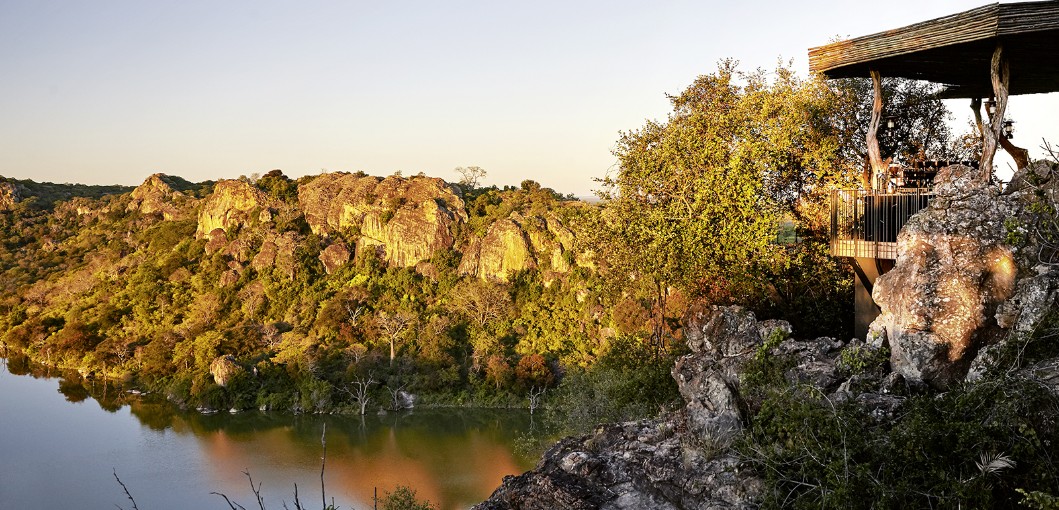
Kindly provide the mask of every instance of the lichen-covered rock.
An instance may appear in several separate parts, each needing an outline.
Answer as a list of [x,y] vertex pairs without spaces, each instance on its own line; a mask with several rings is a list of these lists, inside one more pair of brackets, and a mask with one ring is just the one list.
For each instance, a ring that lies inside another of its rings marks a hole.
[[191,200],[187,195],[173,188],[168,181],[170,177],[160,173],[152,174],[147,180],[131,192],[131,200],[125,209],[129,211],[138,211],[144,214],[161,214],[165,220],[174,220],[190,209],[187,203]]
[[258,271],[273,269],[278,273],[289,278],[294,278],[296,269],[295,254],[298,240],[293,232],[286,232],[280,235],[269,233],[262,243],[258,252],[251,261],[251,266]]
[[222,355],[213,360],[210,366],[210,372],[216,384],[222,387],[226,387],[231,380],[238,375],[247,372],[242,366],[238,364],[233,356],[229,355]]
[[877,420],[891,420],[905,399],[892,391],[902,382],[901,376],[888,377],[883,366],[841,367],[843,359],[871,358],[879,355],[875,348],[859,342],[848,344],[826,337],[809,340],[788,339],[791,329],[786,321],[757,321],[753,313],[739,307],[694,307],[685,318],[685,335],[692,353],[679,359],[672,372],[687,407],[658,419],[600,426],[593,435],[565,438],[547,451],[533,471],[507,478],[488,500],[474,507],[481,510],[570,508],[579,509],[726,509],[757,508],[766,487],[761,475],[730,447],[742,428],[744,410],[754,396],[742,393],[740,378],[749,361],[760,353],[783,360],[784,377],[791,387],[811,387],[832,402],[849,402],[859,406]]
[[438,252],[453,247],[456,229],[467,220],[463,202],[443,180],[420,176],[409,178],[391,176],[386,178],[346,173],[333,173],[320,176],[298,186],[299,202],[307,222],[314,233],[327,237],[344,237],[356,246],[357,253],[376,251],[389,265],[411,267],[429,259]]
[[547,217],[523,215],[515,211],[507,218],[499,220],[491,224],[482,238],[474,238],[463,249],[463,255],[458,270],[461,274],[487,279],[506,281],[516,272],[531,269],[541,269],[546,282],[553,280],[559,274],[566,273],[573,269],[570,259],[575,239],[572,232],[564,226],[554,214]]
[[693,308],[685,318],[685,338],[692,353],[677,360],[672,373],[682,397],[686,400],[687,425],[695,433],[719,444],[729,444],[741,430],[744,417],[740,408],[740,374],[744,365],[769,338],[778,335],[781,340],[791,332],[790,325],[784,321],[772,321],[758,322],[753,313],[738,306],[725,307]]
[[1017,271],[1013,251],[1006,243],[1005,219],[1014,214],[1015,205],[1002,198],[999,189],[976,178],[977,171],[968,167],[950,166],[937,175],[936,196],[928,208],[913,216],[898,237],[898,256],[895,268],[879,278],[874,287],[873,298],[883,312],[872,325],[872,331],[885,330],[894,370],[910,381],[920,381],[943,387],[964,377],[974,354],[980,346],[995,340],[1000,331],[993,317],[999,305],[1013,295]]
[[350,261],[351,254],[347,246],[343,243],[338,242],[327,246],[321,253],[319,257],[324,267],[327,274],[330,274],[343,266]]
[[998,342],[984,346],[973,360],[966,379],[974,381],[982,378],[988,370],[999,362],[1000,355],[1010,342],[1026,342],[1026,335],[1031,335],[1038,324],[1059,305],[1059,268],[1046,265],[1037,265],[1034,274],[1023,278],[1018,281],[1014,295],[998,307],[996,314],[996,321],[1001,328],[1007,329],[1009,333]]
[[255,222],[270,222],[272,215],[270,209],[280,206],[276,200],[268,196],[247,180],[222,180],[216,184],[210,196],[206,198],[199,215],[196,236],[203,239],[216,229],[221,229],[227,232]]
[[464,256],[458,269],[460,273],[488,279],[495,279],[505,281],[516,272],[537,267],[528,237],[519,224],[511,219],[503,219],[493,223],[482,239],[473,241],[464,251]]
[[205,253],[208,255],[212,255],[225,248],[228,242],[227,236],[223,228],[215,228],[206,235],[207,241],[204,247]]
[[751,469],[746,469],[735,455],[717,453],[690,434],[673,426],[681,420],[678,415],[667,420],[633,422],[603,426],[590,436],[566,438],[552,447],[534,470],[521,475],[505,477],[503,485],[486,501],[473,508],[480,510],[524,509],[674,509],[754,508],[764,485]]

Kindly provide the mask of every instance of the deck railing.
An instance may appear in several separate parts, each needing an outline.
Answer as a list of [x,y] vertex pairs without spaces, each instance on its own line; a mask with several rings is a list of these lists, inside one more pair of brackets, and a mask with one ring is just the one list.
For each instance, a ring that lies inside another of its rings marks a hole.
[[929,189],[901,189],[892,193],[883,193],[861,190],[834,190],[831,197],[831,252],[833,256],[896,259],[897,253],[896,247],[897,235],[912,215],[925,208],[934,195]]

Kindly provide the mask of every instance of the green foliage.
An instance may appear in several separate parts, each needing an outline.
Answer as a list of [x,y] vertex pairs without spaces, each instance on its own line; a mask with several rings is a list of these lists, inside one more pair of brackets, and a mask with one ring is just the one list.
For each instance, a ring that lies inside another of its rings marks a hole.
[[[896,78],[884,78],[882,84],[885,115],[891,116],[894,121],[894,128],[890,129],[884,126],[877,135],[882,158],[906,162],[925,159],[952,159],[952,134],[947,122],[952,115],[937,95],[940,86],[933,83]],[[873,97],[871,80],[866,77],[830,81],[830,85],[837,91],[835,102],[839,110],[834,117],[834,125],[841,133],[842,152],[848,160],[862,162],[867,160],[866,135],[872,108]]]
[[843,350],[837,365],[846,373],[852,375],[856,375],[863,374],[884,368],[888,365],[890,358],[890,350],[886,348],[875,349],[865,345],[857,345]]
[[636,337],[622,337],[615,340],[610,349],[597,362],[586,369],[573,371],[566,374],[552,400],[553,407],[550,411],[559,423],[564,434],[578,434],[587,432],[600,423],[611,423],[653,417],[665,408],[679,402],[679,393],[670,373],[675,357],[658,357],[651,347]]
[[1033,509],[1040,510],[1055,510],[1059,509],[1059,497],[1054,496],[1043,492],[1037,491],[1028,492],[1020,488],[1016,489],[1019,494],[1023,495],[1023,499],[1019,501],[1020,505]]
[[784,373],[793,367],[794,362],[789,357],[777,356],[772,352],[787,337],[781,329],[774,329],[762,345],[758,346],[753,357],[748,360],[744,366],[741,375],[741,386],[748,395],[759,395],[771,387],[782,387],[785,383]]
[[[764,317],[804,318],[807,333],[838,326],[844,337],[852,286],[849,271],[830,260],[821,244],[798,243],[790,246],[775,243],[778,227],[793,220],[807,228],[824,228],[822,204],[828,187],[842,183],[850,165],[840,152],[834,118],[841,113],[834,93],[820,80],[802,80],[783,65],[774,72],[741,72],[733,61],[724,61],[714,73],[701,76],[681,94],[671,97],[673,111],[665,122],[650,122],[636,131],[623,133],[615,153],[620,163],[617,174],[603,179],[603,211],[589,232],[593,247],[600,250],[608,285],[651,298],[655,341],[662,343],[666,299],[672,288],[715,303],[746,304]],[[802,237],[813,238],[820,232],[807,230]]]
[[1050,453],[1059,439],[1059,402],[1054,395],[1031,380],[1002,378],[950,390],[946,393],[911,396],[898,412],[893,422],[876,420],[855,404],[834,404],[816,390],[772,385],[758,411],[751,419],[747,433],[738,448],[766,479],[768,489],[763,507],[838,508],[1013,507],[1020,498],[1017,489],[1054,493],[1059,487],[1059,471]]
[[289,179],[279,170],[271,170],[255,182],[256,186],[271,196],[289,204],[295,204],[297,201],[297,189],[298,183]]
[[381,505],[382,510],[436,510],[437,506],[426,500],[421,500],[416,497],[416,491],[404,485],[396,487],[392,492],[388,491],[386,492]]
[[1053,308],[1042,317],[1033,330],[1027,333],[1008,333],[1014,336],[1003,345],[995,355],[991,368],[994,376],[998,376],[1027,366],[1035,362],[1059,356],[1059,309]]
[[828,242],[818,238],[806,238],[802,242],[775,249],[770,260],[763,263],[762,269],[765,273],[767,296],[749,304],[762,319],[777,318],[787,320],[798,334],[806,338],[825,336],[848,338],[853,336],[852,322],[849,318],[854,315],[853,274],[845,260],[830,256]]

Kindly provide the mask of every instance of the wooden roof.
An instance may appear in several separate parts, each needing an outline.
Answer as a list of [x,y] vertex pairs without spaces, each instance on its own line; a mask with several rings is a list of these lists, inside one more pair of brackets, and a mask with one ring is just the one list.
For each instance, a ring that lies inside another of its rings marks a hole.
[[[1010,66],[1010,94],[1052,93],[1059,90],[1059,0],[1053,1],[994,4],[880,33],[837,42],[809,49],[810,70],[832,78],[869,77],[869,69],[877,69],[883,77],[899,77],[931,81],[947,85],[942,95],[946,97],[989,97],[992,93],[989,68],[991,56],[998,41],[1002,44]],[[883,2],[875,8],[886,8]]]

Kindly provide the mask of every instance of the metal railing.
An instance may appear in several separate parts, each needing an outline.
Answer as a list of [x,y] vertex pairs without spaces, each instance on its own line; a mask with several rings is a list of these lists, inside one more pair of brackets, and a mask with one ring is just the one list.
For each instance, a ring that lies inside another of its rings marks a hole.
[[831,197],[831,223],[830,236],[831,254],[835,256],[883,259],[896,259],[897,254],[896,243],[898,234],[912,215],[925,208],[935,195],[931,190],[922,188],[912,189],[901,188],[891,193],[884,193],[861,190],[833,190]]

